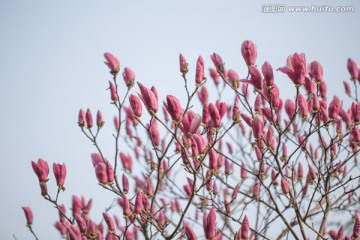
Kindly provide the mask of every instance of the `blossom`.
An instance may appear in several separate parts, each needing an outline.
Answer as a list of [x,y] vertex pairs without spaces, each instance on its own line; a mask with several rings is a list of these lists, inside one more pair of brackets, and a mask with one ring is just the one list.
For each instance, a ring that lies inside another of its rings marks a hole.
[[120,63],[118,59],[110,53],[106,52],[105,54],[104,52],[104,56],[106,60],[104,63],[109,67],[111,74],[116,75],[118,72],[120,68]]
[[30,207],[22,207],[23,211],[24,211],[27,222],[27,226],[31,226],[33,222],[33,215],[32,211]]
[[311,78],[316,79],[314,80],[318,83],[322,83],[323,81],[323,69],[321,64],[317,61],[314,61],[310,63],[310,70],[309,74]]
[[278,68],[278,70],[288,75],[288,77],[292,80],[295,85],[303,85],[305,81],[306,69],[306,62],[305,55],[302,53],[295,53],[293,54],[288,57],[286,66],[281,68]]
[[154,116],[158,110],[158,102],[157,93],[155,88],[151,89],[149,89],[144,86],[140,83],[138,81],[138,85],[140,89],[141,93],[141,95],[139,95],[150,115]]
[[126,67],[124,68],[123,77],[124,81],[127,87],[130,88],[134,85],[135,79],[135,73],[130,68]]
[[180,119],[183,111],[181,107],[180,102],[177,98],[171,95],[167,95],[166,99],[167,101],[163,103],[166,109],[174,121],[178,122]]
[[100,110],[98,110],[96,118],[97,120],[97,124],[98,128],[102,128],[104,126],[105,122],[104,122],[102,114]]
[[48,164],[47,162],[40,158],[39,158],[37,162],[32,161],[32,167],[35,173],[38,177],[40,183],[46,183],[48,180],[49,169]]
[[241,52],[244,59],[247,65],[248,66],[255,65],[257,56],[257,48],[254,42],[250,41],[251,40],[247,40],[242,43]]
[[84,110],[82,109],[80,109],[78,116],[78,124],[80,127],[84,127],[86,123],[86,115]]
[[197,86],[198,86],[202,85],[204,80],[205,80],[204,73],[204,61],[202,57],[203,56],[199,56],[198,60],[197,61],[196,69],[195,82]]
[[225,72],[224,71],[224,63],[221,57],[221,56],[216,53],[213,53],[210,57],[212,61],[213,62],[216,69],[221,73]]
[[66,166],[63,162],[63,164],[54,163],[53,166],[53,170],[59,189],[63,189],[64,191],[64,184],[66,176]]
[[180,72],[184,73],[182,74],[185,75],[188,71],[188,63],[187,63],[185,58],[181,53],[179,56],[180,70]]
[[130,105],[134,114],[137,118],[140,118],[142,114],[142,106],[140,102],[140,99],[136,96],[132,94],[131,94],[129,98]]
[[351,80],[358,80],[359,78],[359,73],[358,68],[356,63],[353,59],[349,58],[347,62],[347,68],[351,76]]
[[90,109],[88,108],[86,112],[86,118],[87,128],[90,128],[88,129],[92,128],[93,124],[93,119]]

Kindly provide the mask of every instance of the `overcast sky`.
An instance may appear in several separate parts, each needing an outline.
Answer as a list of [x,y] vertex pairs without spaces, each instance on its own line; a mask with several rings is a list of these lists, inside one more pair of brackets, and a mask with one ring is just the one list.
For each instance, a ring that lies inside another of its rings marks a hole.
[[[135,71],[137,79],[148,86],[155,85],[158,89],[161,100],[170,93],[179,97],[183,83],[178,70],[178,54],[183,53],[190,65],[189,79],[194,79],[193,71],[198,55],[204,56],[206,67],[213,67],[209,57],[212,52],[218,52],[223,58],[227,67],[235,69],[244,78],[246,70],[240,50],[242,42],[247,39],[254,41],[258,48],[258,65],[268,60],[275,69],[285,65],[287,56],[296,52],[305,52],[308,63],[317,59],[323,66],[330,96],[337,95],[344,98],[342,81],[349,78],[346,67],[347,58],[352,56],[360,65],[360,33],[359,29],[360,11],[359,1],[301,1],[302,5],[354,6],[354,13],[289,13],[262,13],[262,6],[266,3],[282,3],[278,1],[252,1],[249,5],[237,0],[216,1],[212,0],[132,1],[109,0],[101,1],[90,0],[84,1],[0,0],[0,99],[1,119],[0,155],[1,161],[0,175],[1,199],[0,210],[1,216],[0,239],[12,239],[13,233],[18,240],[32,239],[25,225],[25,219],[21,207],[30,206],[34,213],[34,229],[41,239],[59,239],[59,234],[52,226],[57,219],[57,212],[41,197],[37,179],[31,168],[31,161],[42,157],[51,164],[55,162],[65,162],[69,171],[65,185],[67,189],[59,198],[69,207],[72,194],[84,195],[87,199],[94,196],[94,216],[100,214],[104,207],[110,205],[113,198],[98,186],[90,160],[90,154],[96,150],[80,131],[77,125],[77,115],[80,108],[90,108],[94,114],[100,108],[108,125],[101,137],[104,150],[110,152],[112,145],[111,131],[114,112],[110,105],[109,94],[106,90],[110,76],[103,62],[103,53],[109,51],[119,58],[122,70],[126,65]],[[275,80],[285,98],[290,96],[286,90],[290,80],[277,71]],[[49,185],[50,193],[55,191],[54,178],[51,171]],[[288,1],[295,5],[297,1]]]

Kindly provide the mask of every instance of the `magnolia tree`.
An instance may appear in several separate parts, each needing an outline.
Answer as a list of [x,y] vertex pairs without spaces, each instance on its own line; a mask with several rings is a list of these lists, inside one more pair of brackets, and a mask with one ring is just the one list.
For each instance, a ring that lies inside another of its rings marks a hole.
[[[235,70],[226,69],[222,58],[214,52],[210,57],[215,67],[209,69],[218,97],[216,102],[210,102],[208,96],[209,85],[204,73],[205,69],[203,58],[199,57],[196,64],[195,80],[187,75],[189,66],[184,56],[180,55],[180,71],[184,82],[185,100],[169,94],[160,100],[155,86],[149,87],[136,81],[134,71],[124,67],[122,76],[124,83],[119,79],[120,61],[110,53],[104,54],[112,79],[109,83],[110,97],[116,113],[114,120],[115,130],[113,134],[115,145],[113,154],[106,157],[97,136],[105,125],[100,110],[94,119],[90,110],[80,110],[78,124],[83,134],[96,147],[91,155],[94,172],[101,188],[114,194],[117,204],[107,208],[100,223],[93,220],[90,213],[92,201],[76,195],[72,196],[72,206],[64,206],[59,201],[59,196],[65,188],[66,164],[53,163],[53,170],[57,184],[56,194],[50,194],[48,190],[49,167],[47,162],[41,159],[31,165],[39,180],[42,197],[58,209],[59,218],[54,225],[64,239],[78,240],[85,239],[234,239],[238,240],[261,239],[360,239],[360,220],[356,211],[359,207],[360,193],[360,179],[357,155],[360,143],[360,105],[357,90],[360,80],[360,72],[354,60],[350,59],[346,62],[351,81],[344,82],[345,91],[352,102],[348,107],[336,96],[328,100],[322,65],[317,60],[307,64],[304,53],[295,53],[287,58],[286,66],[277,69],[293,82],[293,99],[280,99],[280,91],[274,78],[272,66],[267,62],[256,66],[257,48],[253,41],[244,41],[241,50],[249,74],[242,80]],[[30,208],[24,207],[28,226],[32,234],[37,238],[32,228],[32,213]],[[226,94],[232,101],[221,102],[221,97]],[[338,213],[347,216],[339,220],[334,218]]]

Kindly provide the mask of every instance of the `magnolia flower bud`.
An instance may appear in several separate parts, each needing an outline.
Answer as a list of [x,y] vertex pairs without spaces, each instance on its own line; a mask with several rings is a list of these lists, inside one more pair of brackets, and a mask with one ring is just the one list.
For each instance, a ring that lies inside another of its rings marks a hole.
[[32,211],[30,207],[22,207],[23,211],[24,211],[27,222],[27,226],[31,226],[33,222],[33,215]]
[[106,52],[105,54],[104,52],[104,56],[106,60],[104,63],[109,67],[111,74],[116,75],[118,72],[120,68],[120,64],[119,60],[110,53]]
[[250,41],[251,40],[247,40],[242,43],[241,52],[244,59],[247,65],[247,66],[254,65],[255,65],[257,56],[257,48],[254,42]]
[[129,68],[125,67],[124,69],[123,76],[124,81],[127,87],[130,88],[134,85],[135,79],[135,73]]

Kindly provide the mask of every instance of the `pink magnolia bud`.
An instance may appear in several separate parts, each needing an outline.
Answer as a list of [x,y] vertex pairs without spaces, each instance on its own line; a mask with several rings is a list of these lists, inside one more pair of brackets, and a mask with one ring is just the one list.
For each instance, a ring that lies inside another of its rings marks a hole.
[[308,113],[308,104],[305,98],[302,94],[299,94],[297,99],[297,103],[299,107],[299,110],[300,116],[302,116],[304,120],[305,119]]
[[299,86],[304,84],[306,72],[306,62],[305,55],[302,53],[295,53],[293,54],[288,57],[286,66],[281,68],[278,68],[278,70],[288,75],[288,77],[292,80],[295,85]]
[[135,73],[129,68],[125,67],[124,69],[123,76],[124,81],[127,87],[130,88],[134,85],[135,79]]
[[142,85],[141,83],[137,82],[140,89],[141,94],[140,97],[151,116],[154,116],[158,110],[158,102],[156,89],[154,87],[154,90],[151,90]]
[[212,182],[212,178],[211,180],[212,174],[210,170],[209,169],[206,173],[206,189],[209,191],[211,191],[213,187]]
[[161,225],[159,226],[164,226],[166,224],[166,220],[164,210],[161,210],[158,215],[158,223]]
[[190,186],[187,184],[188,185],[184,185],[183,188],[188,198],[190,198],[191,194],[192,196],[192,191]]
[[126,217],[130,216],[131,212],[130,208],[130,204],[128,198],[124,195],[122,199],[122,205],[123,211],[123,215]]
[[120,68],[120,63],[118,59],[110,53],[106,52],[105,54],[104,52],[104,56],[106,60],[104,63],[109,67],[111,74],[116,75],[118,72]]
[[220,102],[217,100],[215,104],[215,105],[218,109],[219,111],[220,119],[222,119],[227,112],[227,106],[225,102]]
[[110,87],[109,87],[111,95],[111,100],[115,102],[119,101],[118,100],[117,90],[115,84],[110,81],[109,82]]
[[202,84],[205,79],[204,74],[204,61],[202,57],[203,56],[199,56],[198,60],[197,61],[196,69],[195,82],[197,86],[203,85]]
[[82,233],[85,233],[87,229],[87,225],[85,220],[79,215],[75,215],[75,219],[77,224],[79,228]]
[[334,120],[337,119],[338,115],[342,108],[343,103],[338,97],[334,96],[333,100],[330,103],[328,108],[329,116],[330,118]]
[[129,190],[129,183],[128,179],[124,173],[122,176],[122,178],[123,190],[125,194],[127,194]]
[[302,146],[300,147],[305,150],[306,148],[306,142],[304,138],[304,137],[299,134],[297,136],[298,140],[298,144]]
[[232,198],[233,200],[236,199],[237,196],[239,191],[240,186],[239,182],[235,187],[232,194]]
[[271,176],[272,180],[272,184],[276,187],[278,184],[277,178],[276,177],[277,175],[275,170],[273,169],[272,168]]
[[84,127],[86,124],[86,115],[83,109],[80,109],[78,117],[78,124],[80,127]]
[[108,227],[108,231],[113,232],[115,231],[115,226],[113,221],[111,217],[107,214],[103,212],[103,216],[106,223]]
[[294,117],[295,113],[295,105],[293,101],[289,99],[287,99],[285,103],[285,110],[288,115],[289,119],[292,119]]
[[134,209],[134,213],[136,214],[140,214],[142,212],[143,208],[143,196],[142,192],[138,191],[136,196]]
[[335,240],[343,240],[344,228],[344,226],[342,225],[337,234]]
[[352,237],[355,239],[360,237],[360,221],[359,216],[357,211],[355,214],[355,222],[354,224]]
[[289,184],[287,180],[283,178],[281,178],[281,188],[284,194],[288,194],[290,190],[289,188]]
[[238,235],[238,240],[248,240],[249,238],[249,230],[250,228],[249,221],[246,215],[245,216],[240,229]]
[[107,179],[107,183],[112,184],[114,180],[114,170],[111,164],[107,159],[106,162],[106,169]]
[[325,82],[322,82],[319,87],[320,96],[321,96],[323,100],[326,100],[327,98],[327,86]]
[[248,84],[243,84],[241,87],[243,95],[244,95],[246,100],[250,99],[249,98],[249,94],[250,90],[248,88]]
[[235,70],[229,69],[227,72],[228,80],[231,85],[234,89],[238,89],[240,87],[240,83],[239,82],[240,78],[238,74]]
[[116,115],[114,118],[114,122],[115,128],[118,132],[120,128],[120,122],[118,117]]
[[307,77],[305,77],[305,82],[304,86],[306,90],[308,95],[311,96],[315,93],[316,89],[316,83],[309,78]]
[[188,240],[197,240],[197,237],[195,233],[188,224],[185,224],[184,229],[185,227],[185,233]]
[[313,168],[309,165],[308,168],[309,168],[307,176],[307,183],[310,183],[311,184],[316,178],[317,177],[315,172]]
[[199,89],[201,90],[197,92],[197,95],[200,101],[203,105],[207,102],[208,102],[208,92],[206,87],[204,86]]
[[166,99],[168,101],[163,103],[165,107],[174,121],[178,122],[180,120],[182,113],[183,112],[181,107],[180,102],[177,98],[171,95],[167,95]]
[[299,163],[297,173],[298,177],[298,181],[299,179],[301,181],[303,177],[303,168],[301,163]]
[[53,165],[53,170],[59,189],[63,189],[64,191],[64,184],[66,176],[66,166],[63,162],[63,164],[59,164],[55,163]]
[[243,181],[246,180],[247,176],[247,171],[246,166],[244,162],[242,162],[241,169],[241,174],[240,174]]
[[98,163],[95,168],[95,170],[96,176],[99,182],[99,184],[106,184],[108,180],[106,165],[103,163]]
[[221,120],[218,108],[213,104],[211,102],[208,106],[208,110],[212,121],[214,125],[214,127],[220,127],[221,123]]
[[154,121],[150,124],[152,125],[147,124],[147,128],[149,132],[150,137],[152,141],[152,142],[156,147],[159,146],[160,142],[160,134],[156,125]]
[[353,102],[351,106],[351,116],[352,120],[356,123],[360,122],[360,103],[357,103]]
[[131,94],[129,98],[130,105],[132,110],[134,114],[137,118],[140,118],[142,114],[142,106],[139,98],[136,96],[132,94]]
[[132,169],[132,159],[130,155],[125,155],[125,153],[121,152],[120,153],[120,159],[123,165],[124,169],[130,171],[131,173]]
[[216,182],[214,182],[212,192],[213,190],[213,194],[216,195],[218,194],[218,188]]
[[100,163],[104,163],[104,161],[100,154],[96,153],[93,153],[92,155],[91,153],[92,163],[95,168],[97,164]]
[[148,180],[146,186],[146,190],[145,188],[147,196],[152,197],[153,197],[154,193],[154,192],[151,180]]
[[266,60],[262,66],[262,73],[264,77],[265,83],[267,88],[271,89],[274,85],[274,81],[273,70],[270,64],[269,64]]
[[241,121],[240,116],[240,112],[239,107],[238,98],[235,98],[233,107],[232,112],[232,119],[235,123],[239,123]]
[[180,72],[184,73],[182,74],[185,75],[188,71],[188,63],[187,63],[185,58],[181,53],[179,57],[180,68]]
[[217,171],[217,155],[214,149],[212,148],[211,148],[208,153],[209,155],[209,168],[211,171],[216,173]]
[[217,70],[218,71],[222,73],[224,72],[224,63],[221,57],[221,56],[216,53],[213,53],[210,57],[212,61],[213,62],[215,67]]
[[257,91],[261,91],[263,86],[263,83],[260,71],[254,66],[250,66],[249,70],[250,72],[251,77],[250,79],[251,83]]
[[351,95],[351,90],[350,86],[347,82],[343,81],[344,89],[345,89],[345,93],[349,96]]
[[40,183],[46,183],[48,180],[49,169],[48,164],[47,162],[40,158],[39,158],[37,162],[32,161],[32,166],[33,170],[38,177]]
[[257,95],[255,99],[254,106],[255,112],[258,113],[260,112],[261,108],[262,101],[262,97],[261,95]]
[[260,183],[258,182],[253,186],[253,190],[252,195],[255,199],[257,201],[258,201],[260,189]]
[[264,129],[264,120],[262,116],[262,115],[257,114],[254,118],[252,122],[252,126],[251,126],[253,131],[253,135],[255,139],[261,139],[263,135]]
[[216,211],[214,207],[212,207],[207,217],[207,222],[206,227],[205,234],[207,238],[207,239],[211,239],[215,238],[216,234]]
[[351,78],[351,80],[354,80],[359,79],[359,73],[358,68],[356,63],[353,59],[349,58],[348,59],[347,64],[347,68],[350,74]]
[[63,238],[67,233],[67,230],[63,223],[58,221],[58,222],[55,223],[54,226],[59,232]]
[[201,116],[197,114],[195,115],[194,116],[192,120],[191,120],[189,132],[193,134],[195,134],[199,128],[201,123]]
[[72,201],[72,214],[74,218],[75,216],[76,215],[80,215],[82,210],[82,204],[80,198],[74,195],[73,194]]
[[33,222],[33,215],[32,211],[30,207],[22,207],[23,211],[24,211],[27,222],[27,226],[31,226]]
[[247,65],[247,66],[254,65],[255,65],[257,56],[257,48],[254,42],[250,41],[251,40],[247,40],[242,43],[241,52],[244,59]]
[[88,129],[92,128],[93,124],[93,119],[90,109],[87,109],[86,114],[86,118],[87,128],[90,128]]
[[328,233],[333,240],[335,240],[337,235],[337,231],[333,230],[330,230]]
[[214,82],[216,86],[220,83],[220,81],[218,73],[216,70],[217,69],[209,68],[210,75]]
[[232,171],[231,166],[231,164],[229,160],[226,158],[225,159],[225,163],[224,161],[225,165],[225,175],[227,176],[231,174],[231,169]]
[[310,72],[309,74],[311,78],[315,79],[316,82],[321,83],[323,82],[323,69],[321,65],[318,61],[314,61],[310,63]]
[[103,127],[105,122],[104,122],[103,118],[102,113],[98,110],[96,118],[97,120],[97,124],[98,128],[102,128]]
[[252,127],[253,123],[253,121],[250,116],[247,115],[243,113],[240,114],[240,115],[242,119],[246,122],[249,127]]

